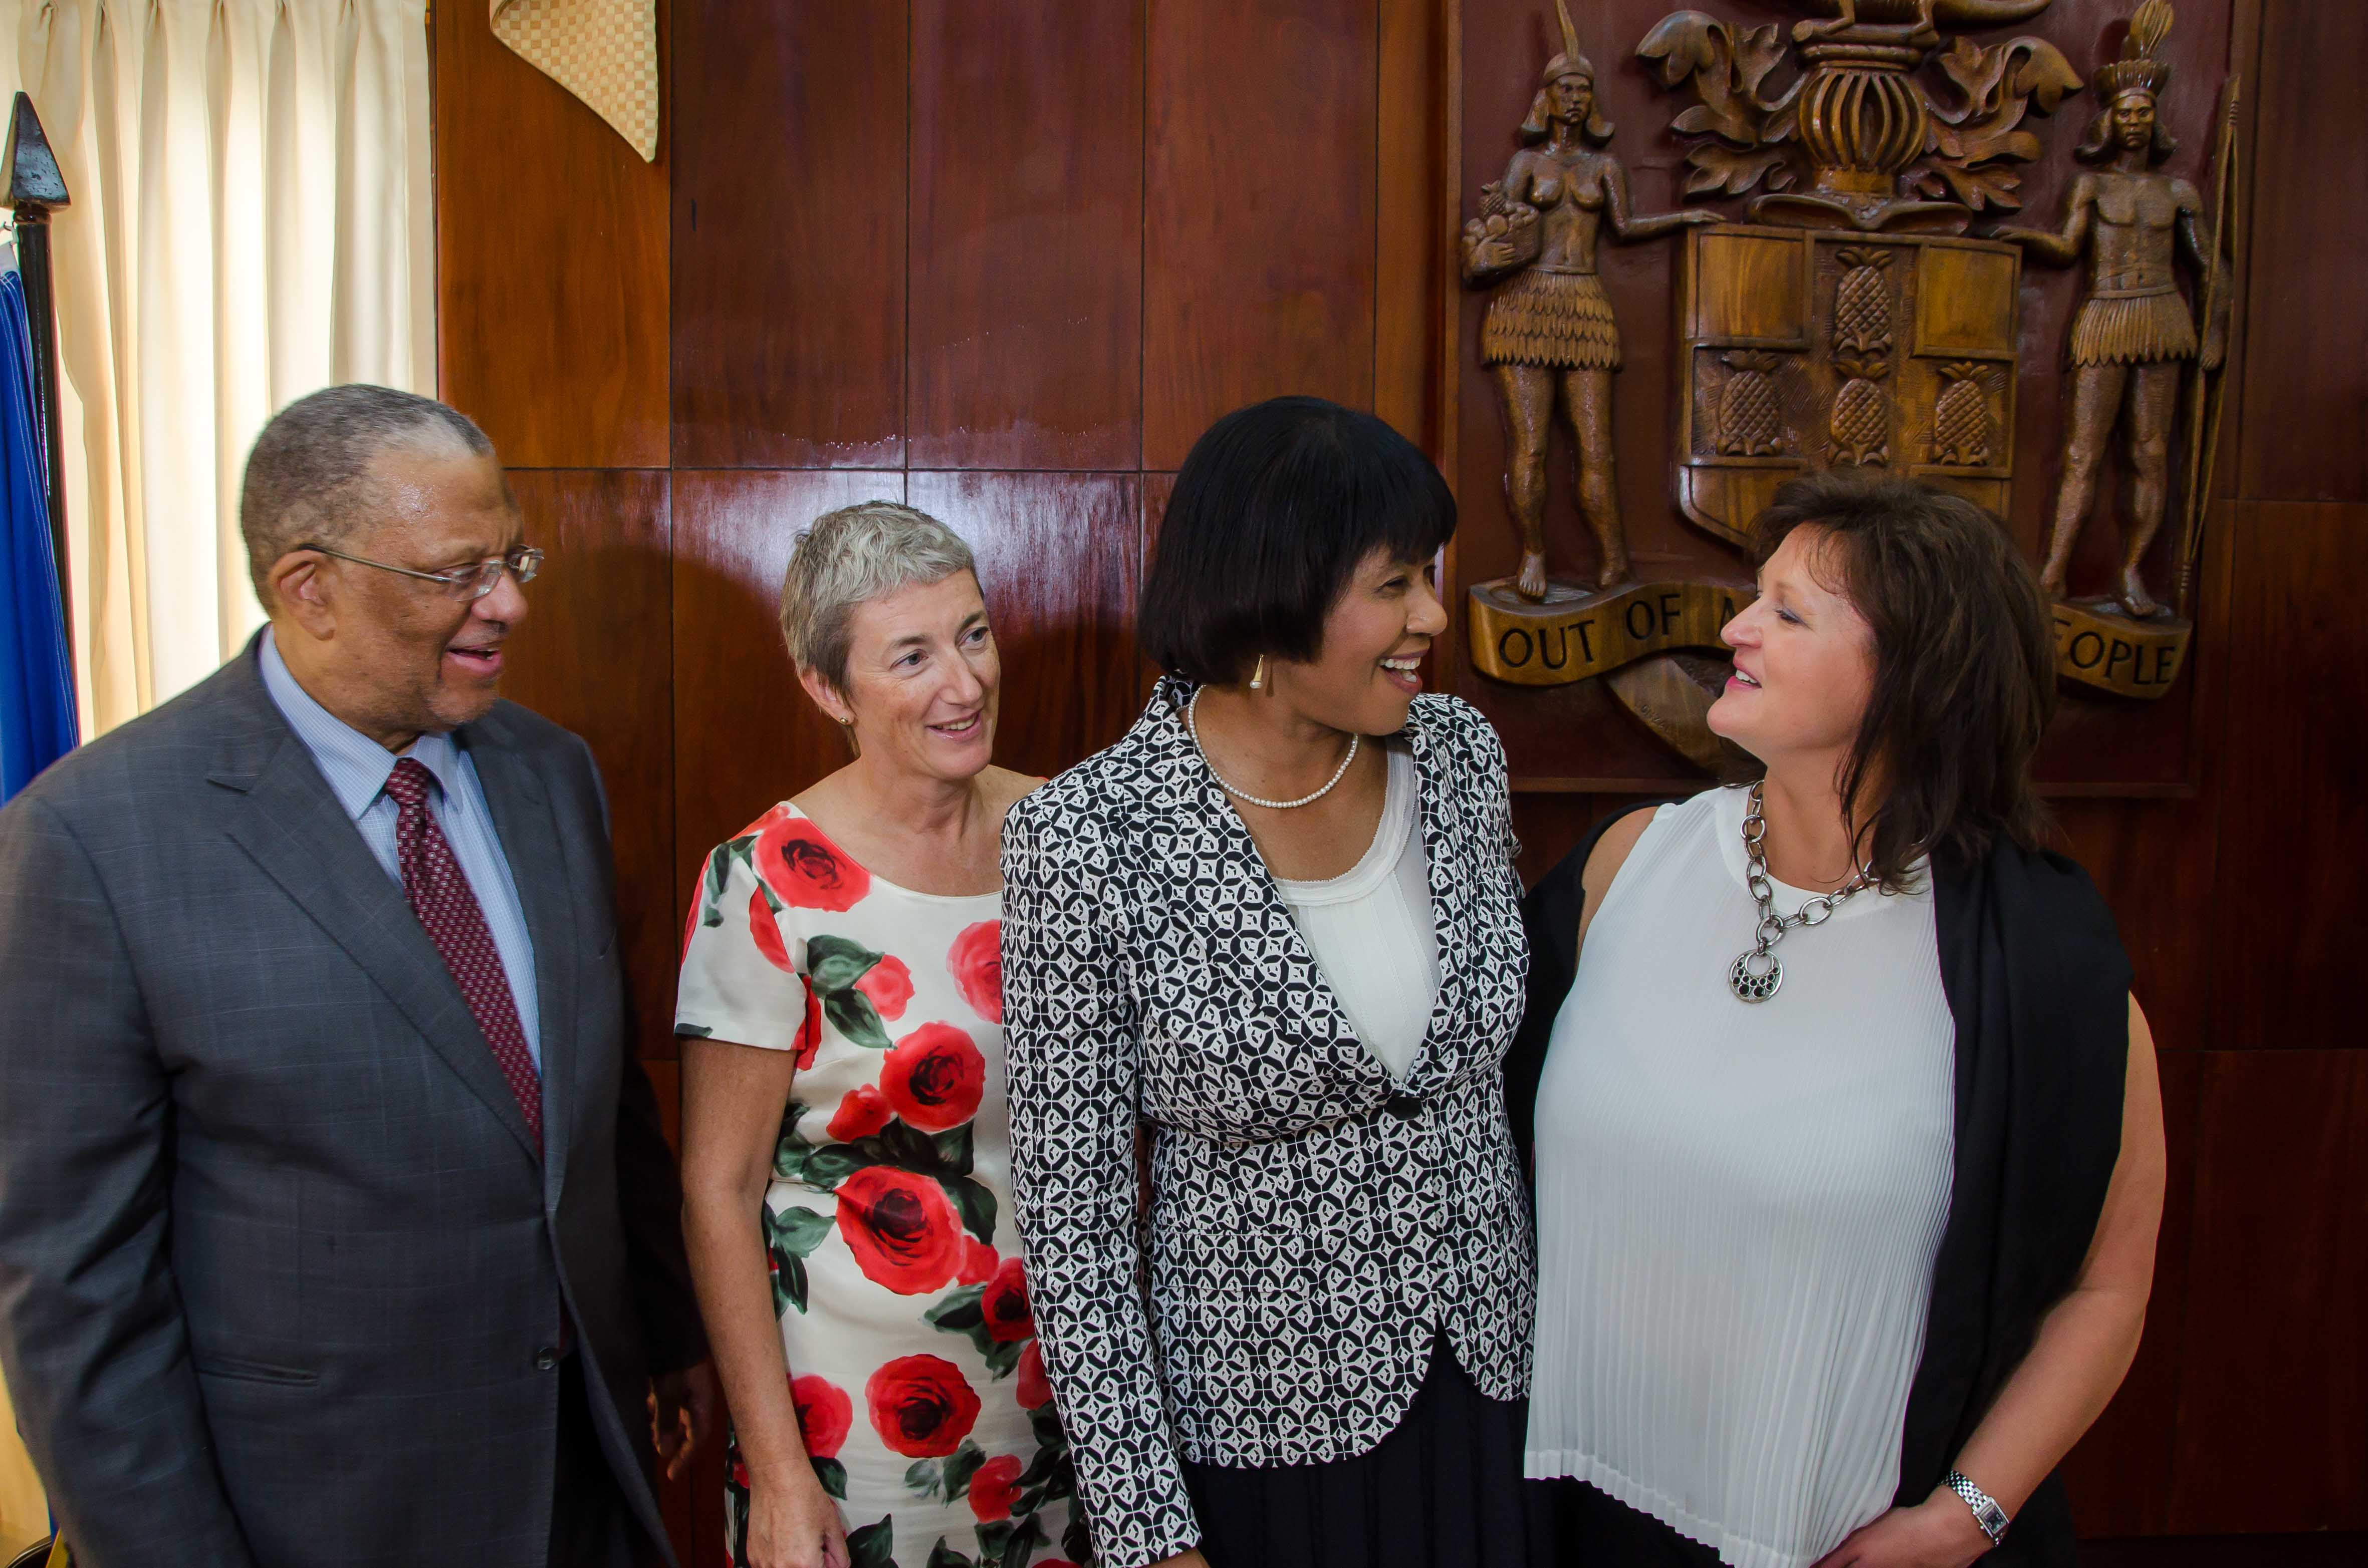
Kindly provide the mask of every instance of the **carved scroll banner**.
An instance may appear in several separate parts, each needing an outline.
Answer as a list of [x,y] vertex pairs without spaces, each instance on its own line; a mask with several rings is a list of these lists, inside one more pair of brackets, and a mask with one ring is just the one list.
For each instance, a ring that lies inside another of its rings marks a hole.
[[1749,585],[1679,581],[1638,584],[1604,593],[1580,593],[1554,584],[1543,603],[1523,598],[1511,578],[1476,585],[1470,597],[1466,619],[1474,667],[1492,678],[1520,686],[1557,686],[1601,676],[1652,654],[1685,648],[1721,648],[1718,631],[1755,597]]
[[2165,616],[2142,620],[2132,618],[2112,598],[2100,597],[2055,604],[2052,608],[2059,676],[2123,697],[2155,699],[2168,692],[2181,669],[2193,633],[2191,621]]
[[2019,251],[2011,244],[1925,234],[1867,234],[1838,230],[1726,224],[1691,232],[1683,240],[1679,302],[1682,351],[1677,480],[1679,506],[1689,520],[1731,544],[1748,545],[1749,526],[1787,477],[1842,464],[1875,467],[1936,483],[2003,515],[2012,482]]

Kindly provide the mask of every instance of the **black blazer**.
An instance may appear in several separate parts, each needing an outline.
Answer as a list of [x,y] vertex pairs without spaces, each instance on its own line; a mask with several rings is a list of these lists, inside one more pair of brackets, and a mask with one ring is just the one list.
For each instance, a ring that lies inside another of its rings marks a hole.
[[544,1568],[554,1469],[564,1297],[600,1437],[625,1505],[656,1542],[666,1540],[650,1475],[646,1374],[688,1365],[705,1351],[678,1232],[679,1192],[649,1082],[632,1051],[604,803],[590,754],[576,736],[508,702],[456,733],[474,761],[532,937],[541,1009],[544,1134],[541,1155],[452,975],[261,684],[254,644],[193,690],[67,756],[0,812],[0,1352],[25,1435],[78,1562],[209,1568],[404,1568],[461,1552],[484,1568]]
[[[1955,1030],[1955,1145],[1949,1217],[1935,1260],[1924,1348],[1907,1406],[1897,1503],[1911,1506],[1930,1494],[2033,1341],[2042,1317],[2074,1284],[2093,1236],[2119,1153],[2126,1068],[2131,970],[2111,913],[2085,872],[2066,858],[1999,840],[1980,860],[1934,866],[1936,942]],[[1523,901],[1531,952],[1526,1017],[1507,1063],[1507,1099],[1526,1168],[1533,1140],[1535,1097],[1554,1023],[1572,983],[1587,858],[1622,812],[1605,819]],[[2076,1562],[2071,1513],[2059,1476],[2052,1475],[2026,1503],[2003,1546],[1983,1558],[1985,1563],[2057,1566]]]

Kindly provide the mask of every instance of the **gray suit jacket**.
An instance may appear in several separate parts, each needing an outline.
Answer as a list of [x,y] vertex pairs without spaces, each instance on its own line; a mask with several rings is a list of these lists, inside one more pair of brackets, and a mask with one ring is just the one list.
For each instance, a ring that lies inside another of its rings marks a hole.
[[650,1480],[646,1378],[705,1354],[678,1232],[679,1191],[647,1079],[630,1050],[603,797],[588,748],[571,733],[507,702],[463,731],[520,895],[535,948],[546,1100],[542,1159],[466,1005],[428,938],[263,688],[253,646],[194,690],[66,756],[0,812],[0,1358],[28,1443],[82,1568],[479,1565],[543,1568],[552,1499],[563,1293],[609,1464],[643,1529],[665,1541]]

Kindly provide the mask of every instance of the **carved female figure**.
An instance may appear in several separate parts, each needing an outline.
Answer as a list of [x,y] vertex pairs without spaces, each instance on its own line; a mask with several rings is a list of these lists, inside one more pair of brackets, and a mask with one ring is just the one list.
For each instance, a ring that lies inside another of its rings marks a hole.
[[1504,485],[1523,545],[1516,588],[1525,600],[1542,601],[1547,590],[1543,534],[1549,430],[1558,400],[1578,444],[1579,506],[1600,546],[1599,586],[1608,588],[1630,575],[1630,560],[1619,510],[1612,444],[1611,381],[1622,361],[1618,324],[1598,278],[1598,240],[1606,225],[1616,243],[1652,239],[1689,224],[1718,222],[1716,215],[1700,210],[1643,217],[1632,212],[1625,172],[1614,157],[1597,150],[1613,132],[1597,108],[1593,67],[1579,51],[1565,0],[1556,0],[1565,50],[1552,60],[1520,134],[1529,144],[1515,154],[1502,181],[1483,189],[1482,218],[1466,225],[1462,267],[1467,283],[1503,282],[1489,303],[1483,332],[1483,361],[1492,367],[1504,406],[1510,452]]
[[[2070,556],[2092,505],[2097,469],[2118,425],[2124,432],[2126,466],[2122,566],[2115,596],[2127,614],[2143,619],[2160,611],[2142,580],[2141,564],[2167,509],[2169,451],[2182,363],[2199,357],[2195,324],[2175,278],[2179,257],[2203,277],[2211,265],[2196,227],[2202,199],[2190,182],[2151,171],[2177,148],[2157,112],[2170,67],[2154,55],[2172,20],[2168,0],[2146,0],[2135,16],[2121,59],[2098,72],[2094,82],[2104,103],[2078,156],[2105,167],[2080,176],[2072,188],[2062,232],[2002,227],[1996,236],[2019,243],[2035,258],[2066,267],[2090,256],[2091,289],[2076,319],[2069,351],[2075,373],[2072,407],[2043,583],[2053,595],[2063,597]],[[2225,351],[2225,325],[2215,318],[2201,351],[2203,369],[2216,369]]]

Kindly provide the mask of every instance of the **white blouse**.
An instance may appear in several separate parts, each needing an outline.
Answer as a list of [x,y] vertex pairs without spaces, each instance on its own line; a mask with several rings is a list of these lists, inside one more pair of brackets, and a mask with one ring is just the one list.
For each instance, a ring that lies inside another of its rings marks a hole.
[[1389,746],[1385,802],[1374,839],[1356,866],[1339,877],[1319,881],[1276,880],[1278,890],[1360,1040],[1395,1079],[1405,1077],[1427,1031],[1439,988],[1440,962],[1424,844],[1419,830],[1419,783],[1409,750]]
[[[1721,788],[1657,812],[1605,896],[1552,1035],[1536,1111],[1540,1290],[1526,1470],[1533,1477],[1575,1476],[1707,1545],[1736,1568],[1804,1568],[1887,1508],[1896,1491],[1907,1398],[1922,1347],[1931,1267],[1947,1216],[1952,1160],[1954,1029],[1940,972],[1929,878],[1911,894],[1859,893],[1821,926],[1792,930],[1775,949],[1785,973],[1778,994],[1758,1006],[1738,1001],[1725,983],[1726,966],[1750,944],[1756,915],[1740,835],[1746,791]],[[1789,915],[1811,894],[1776,883],[1777,909]]]

